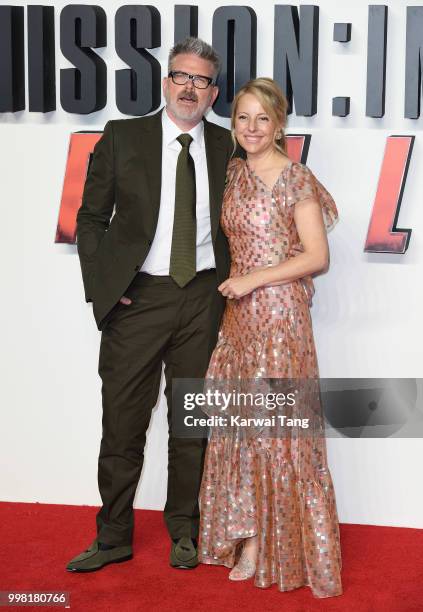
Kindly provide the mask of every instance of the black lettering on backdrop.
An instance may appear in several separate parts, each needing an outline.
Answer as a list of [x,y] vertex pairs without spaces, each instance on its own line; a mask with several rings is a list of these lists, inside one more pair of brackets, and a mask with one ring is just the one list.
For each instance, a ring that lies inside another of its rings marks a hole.
[[198,7],[191,5],[175,5],[174,12],[174,44],[185,39],[186,37],[191,36],[198,37]]
[[46,6],[30,5],[27,9],[28,39],[28,88],[29,112],[49,112],[56,109],[55,51],[54,11],[54,7]]
[[216,114],[223,117],[230,117],[230,106],[236,92],[250,79],[256,77],[256,44],[257,20],[255,12],[248,6],[225,6],[217,8],[213,15],[212,38],[212,44],[222,59],[222,67],[217,82],[220,92],[213,109]]
[[[338,23],[334,23],[333,38],[334,42],[349,43],[351,39],[352,24],[348,22],[340,22]],[[350,97],[346,96],[340,96],[332,98],[332,115],[334,116],[345,117],[349,115],[350,111]]]
[[292,111],[294,101],[296,114],[303,116],[311,116],[317,113],[318,52],[319,26],[319,7],[311,5],[301,5],[299,17],[297,7],[289,5],[275,5],[274,37],[274,78],[285,93],[289,104],[289,115]]
[[161,100],[160,88],[161,66],[157,59],[144,49],[158,48],[161,44],[161,23],[159,11],[154,6],[126,5],[118,9],[115,18],[115,45],[117,54],[130,68],[116,71],[116,103],[119,111],[127,115],[137,116],[146,114],[158,108]]
[[[27,5],[27,29],[28,57],[24,57],[24,6],[2,5],[0,9],[0,112],[18,112],[25,109],[25,62],[27,62],[29,112],[49,112],[56,109],[54,37],[53,6]],[[106,103],[107,69],[102,57],[92,50],[106,45],[106,14],[101,6],[70,4],[63,8],[60,17],[60,47],[63,54],[75,67],[60,70],[60,98],[63,109],[68,113],[87,114],[103,108]],[[312,5],[276,5],[274,9],[274,46],[273,75],[287,95],[290,114],[295,109],[297,116],[313,116],[317,111],[319,13],[319,7]],[[135,17],[129,18],[129,24],[116,25],[116,48],[119,55],[131,68],[116,71],[116,103],[122,114],[141,115],[155,109],[160,104],[159,65],[154,56],[145,50],[160,46],[160,12],[152,6],[135,4],[120,7],[116,14],[116,24],[128,11],[145,15],[139,24]],[[227,118],[229,106],[237,90],[256,73],[256,13],[248,6],[223,6],[216,9],[213,20],[213,42],[223,56],[223,68],[219,80],[221,93],[215,105],[216,113]],[[388,5],[371,5],[368,9],[366,116],[381,118],[385,115]],[[404,118],[419,119],[422,91],[423,47],[423,6],[408,6],[406,13],[406,38]],[[174,9],[174,43],[188,35],[198,35],[198,6],[175,4]],[[349,114],[350,98],[338,96],[332,100],[332,113],[344,117]],[[351,23],[335,23],[334,40],[345,43],[351,39]],[[392,86],[396,95],[398,87],[396,79]]]
[[423,54],[423,7],[407,7],[407,23],[406,46],[406,62],[405,85],[405,105],[404,114],[405,118],[416,119],[420,117],[421,89],[421,85]]
[[0,112],[17,112],[25,109],[25,75],[24,52],[24,11],[23,7],[13,6],[0,6]]
[[386,65],[387,31],[388,7],[381,5],[370,5],[368,17],[368,45],[367,68],[367,86],[366,109],[366,116],[381,118],[385,115],[385,102],[386,94],[385,90],[386,80]]
[[62,53],[76,68],[60,69],[60,94],[61,104],[64,110],[70,113],[81,114],[88,114],[102,109],[106,104],[107,70],[105,62],[92,49],[106,46],[106,14],[102,7],[91,5],[68,5],[62,9],[60,17],[60,41]]

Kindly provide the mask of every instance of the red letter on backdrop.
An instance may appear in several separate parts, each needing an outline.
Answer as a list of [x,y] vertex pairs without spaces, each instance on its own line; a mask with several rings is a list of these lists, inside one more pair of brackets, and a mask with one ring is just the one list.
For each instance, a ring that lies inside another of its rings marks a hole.
[[82,201],[83,192],[90,156],[97,141],[101,138],[102,132],[79,132],[71,134],[67,160],[57,227],[55,241],[57,243],[61,243],[74,244],[76,240],[76,216]]
[[311,135],[307,134],[292,134],[287,136],[287,149],[288,157],[294,161],[306,164],[311,140]]
[[411,229],[403,229],[397,228],[397,224],[411,156],[415,136],[390,136],[387,141],[377,192],[370,221],[364,251],[375,253],[390,253],[403,254],[407,250],[411,234]]

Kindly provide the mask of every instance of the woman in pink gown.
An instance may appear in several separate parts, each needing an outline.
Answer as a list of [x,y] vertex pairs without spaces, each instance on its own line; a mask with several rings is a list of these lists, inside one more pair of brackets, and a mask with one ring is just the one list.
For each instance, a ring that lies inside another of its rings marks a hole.
[[[238,92],[233,104],[232,127],[234,137],[247,153],[247,159],[234,159],[229,163],[221,219],[222,226],[229,242],[232,263],[230,277],[218,288],[228,299],[218,339],[206,376],[208,386],[221,387],[223,381],[265,381],[276,379],[317,380],[318,369],[309,308],[314,289],[311,274],[324,270],[329,260],[326,232],[337,219],[337,209],[331,196],[307,167],[287,158],[285,145],[286,100],[274,80],[263,78],[251,81]],[[313,429],[313,434],[266,435],[259,429],[228,428],[223,432],[214,426],[207,449],[200,498],[199,560],[203,563],[223,565],[231,569],[230,580],[243,580],[253,577],[256,587],[268,587],[275,582],[281,592],[308,585],[316,598],[330,597],[342,594],[340,537],[334,489],[327,462],[324,428]],[[206,408],[205,412],[212,416],[214,410]],[[321,418],[320,403],[316,415]]]

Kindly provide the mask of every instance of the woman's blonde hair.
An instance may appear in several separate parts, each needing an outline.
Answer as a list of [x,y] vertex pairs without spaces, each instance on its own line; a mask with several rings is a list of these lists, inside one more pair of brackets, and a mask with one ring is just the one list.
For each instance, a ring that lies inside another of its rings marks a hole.
[[[279,86],[273,79],[265,77],[260,77],[249,81],[239,90],[234,98],[232,105],[231,124],[231,134],[234,145],[234,153],[238,145],[235,135],[235,119],[239,102],[243,95],[247,94],[251,94],[255,96],[271,119],[277,126],[281,126],[275,135],[274,145],[277,150],[287,156],[286,145],[286,138],[283,127],[285,126],[286,122],[288,103],[286,98]],[[276,138],[276,134],[281,135]]]

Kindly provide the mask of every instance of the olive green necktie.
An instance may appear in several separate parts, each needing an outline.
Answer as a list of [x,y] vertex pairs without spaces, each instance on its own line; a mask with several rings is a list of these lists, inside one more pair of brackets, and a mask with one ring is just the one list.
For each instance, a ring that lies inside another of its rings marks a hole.
[[178,136],[177,140],[182,146],[177,162],[176,177],[174,217],[169,274],[181,288],[196,276],[196,193],[195,170],[194,162],[189,152],[189,147],[193,139],[190,135],[185,133]]

